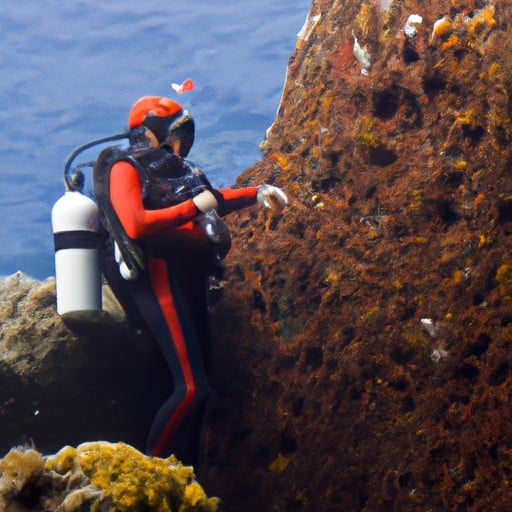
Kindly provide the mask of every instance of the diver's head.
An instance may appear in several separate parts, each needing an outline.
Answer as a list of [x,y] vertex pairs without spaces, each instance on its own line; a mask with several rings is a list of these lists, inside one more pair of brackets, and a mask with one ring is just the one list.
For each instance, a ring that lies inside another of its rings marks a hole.
[[174,152],[184,159],[187,156],[193,144],[194,140],[195,127],[193,119],[186,109],[180,117],[173,122],[169,128],[165,143],[172,147]]
[[185,157],[189,152],[194,140],[194,122],[189,113],[182,108],[180,104],[168,98],[155,96],[147,96],[139,99],[132,107],[129,114],[128,122],[130,130],[142,126],[149,130],[148,139],[152,136],[156,139],[156,145],[167,143],[172,147],[179,156]]

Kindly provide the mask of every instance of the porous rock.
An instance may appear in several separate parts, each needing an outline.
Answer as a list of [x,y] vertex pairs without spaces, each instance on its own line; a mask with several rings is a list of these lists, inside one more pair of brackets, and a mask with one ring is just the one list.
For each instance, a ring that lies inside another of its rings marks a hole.
[[[314,0],[310,12],[311,32],[303,31],[291,59],[279,112],[263,144],[264,159],[240,177],[239,184],[270,182],[286,189],[291,206],[280,216],[251,209],[229,219],[235,243],[229,257],[226,293],[214,312],[216,386],[219,393],[204,432],[206,466],[200,480],[225,499],[227,510],[399,511],[470,511],[511,509],[512,417],[512,170],[511,92],[512,78],[512,2],[438,0],[430,1]],[[354,53],[354,38],[372,63],[365,75]],[[422,22],[403,30],[411,15]]]

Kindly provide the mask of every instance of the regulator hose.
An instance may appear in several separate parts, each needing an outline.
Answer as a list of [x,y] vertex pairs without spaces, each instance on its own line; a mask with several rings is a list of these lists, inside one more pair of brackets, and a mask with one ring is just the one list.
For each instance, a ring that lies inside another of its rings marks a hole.
[[[104,143],[116,141],[130,138],[132,131],[122,133],[91,141],[79,147],[74,151],[71,154],[66,161],[64,168],[64,179],[66,191],[79,191],[83,188],[84,182],[83,172],[77,171],[74,176],[70,174],[71,167],[73,162],[78,155],[84,151],[94,146]],[[88,162],[77,166],[74,169],[93,166],[95,162]]]

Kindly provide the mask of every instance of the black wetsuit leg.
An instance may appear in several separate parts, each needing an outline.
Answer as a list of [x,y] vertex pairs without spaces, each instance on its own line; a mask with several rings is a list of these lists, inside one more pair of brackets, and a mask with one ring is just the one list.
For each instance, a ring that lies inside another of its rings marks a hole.
[[158,411],[153,421],[148,438],[147,453],[158,456],[166,456],[173,453],[185,463],[197,465],[200,428],[206,402],[211,393],[203,362],[205,355],[209,353],[210,337],[206,292],[208,274],[204,260],[192,257],[148,258],[147,270],[134,281],[126,281],[120,276],[117,266],[112,257],[113,252],[108,251],[104,256],[103,265],[105,275],[114,292],[125,309],[129,320],[149,334],[157,343],[169,367],[174,384],[171,394]]
[[[151,311],[139,300],[140,306],[147,310],[142,313],[168,364],[175,384],[172,394],[159,410],[154,420],[148,439],[148,451],[154,455],[163,456],[173,452],[186,463],[196,463],[199,426],[206,401],[210,394],[210,389],[204,369],[201,347],[189,302],[186,297],[193,288],[193,283],[188,283],[190,291],[179,283],[194,270],[173,259],[148,258],[148,271],[153,299]],[[154,309],[154,301],[158,303],[158,308]]]
[[[195,343],[189,344],[191,360],[194,361],[196,379],[196,398],[185,421],[178,427],[170,442],[170,452],[177,454],[186,454],[181,459],[197,467],[199,460],[200,438],[202,423],[208,399],[212,396],[208,382],[210,355],[210,323],[207,288],[211,271],[211,256],[202,253],[188,252],[184,255],[175,255],[168,260],[169,280],[174,291],[175,307],[185,324],[192,327],[195,334]],[[202,362],[202,370],[199,370],[199,362]]]

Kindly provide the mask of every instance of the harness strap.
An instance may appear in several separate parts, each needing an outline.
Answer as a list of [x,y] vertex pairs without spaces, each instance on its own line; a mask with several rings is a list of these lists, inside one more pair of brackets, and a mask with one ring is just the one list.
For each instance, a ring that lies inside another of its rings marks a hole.
[[116,152],[115,148],[107,148],[100,153],[94,169],[94,189],[96,200],[102,213],[107,230],[117,244],[122,255],[124,261],[130,270],[144,270],[146,266],[143,252],[140,246],[134,241],[128,237],[111,203],[109,195],[109,185],[110,173],[113,163],[123,160],[127,161],[136,168],[139,173],[141,171],[136,164],[136,160],[132,159],[130,155],[124,155],[120,158],[116,158]]

